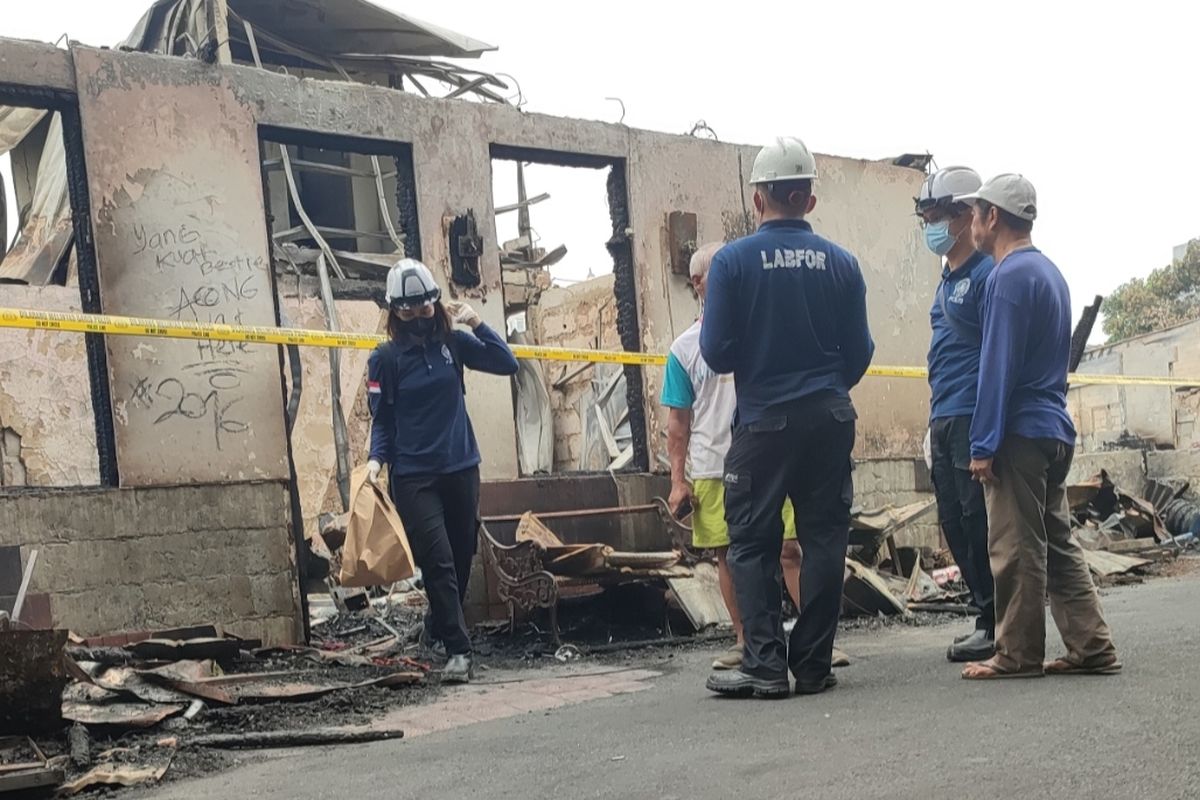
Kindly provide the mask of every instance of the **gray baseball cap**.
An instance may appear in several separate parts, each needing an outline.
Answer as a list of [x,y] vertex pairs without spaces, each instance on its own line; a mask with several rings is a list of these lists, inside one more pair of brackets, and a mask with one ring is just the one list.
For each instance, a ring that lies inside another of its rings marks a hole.
[[1023,220],[1032,221],[1037,218],[1036,191],[1031,182],[1022,175],[1010,173],[998,175],[988,180],[975,192],[954,197],[954,201],[972,204],[976,200],[983,200]]

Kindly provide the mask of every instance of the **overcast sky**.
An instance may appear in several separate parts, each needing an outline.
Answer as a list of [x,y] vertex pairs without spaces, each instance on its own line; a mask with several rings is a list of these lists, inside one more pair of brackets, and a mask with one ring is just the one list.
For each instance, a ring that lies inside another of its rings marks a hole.
[[[1197,33],[1200,28],[1200,4],[1143,0],[1137,3],[961,2],[953,3],[799,2],[738,5],[607,1],[602,3],[376,0],[380,4],[500,46],[477,62],[482,69],[516,75],[531,111],[616,121],[621,109],[605,97],[621,97],[627,125],[683,134],[703,118],[724,141],[758,143],[778,134],[798,135],[818,152],[871,159],[929,150],[939,165],[966,164],[985,174],[1022,171],[1038,188],[1040,209],[1034,240],[1064,270],[1077,308],[1125,280],[1170,262],[1172,247],[1200,234],[1200,159],[1196,140],[1200,113],[1195,97]],[[6,0],[2,35],[53,41],[63,34],[88,44],[113,45],[128,33],[150,0],[39,0],[30,4]],[[554,227],[560,217],[547,207],[534,221],[551,247],[579,232]],[[573,258],[580,277],[591,267]],[[603,197],[594,206],[603,215]]]

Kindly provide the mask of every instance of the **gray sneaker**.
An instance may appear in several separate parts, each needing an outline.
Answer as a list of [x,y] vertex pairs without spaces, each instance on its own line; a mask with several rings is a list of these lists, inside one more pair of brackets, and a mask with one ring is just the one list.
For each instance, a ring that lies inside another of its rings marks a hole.
[[727,671],[714,671],[709,677],[706,683],[706,689],[719,694],[734,697],[784,698],[790,694],[790,686],[787,677],[772,679],[759,678],[745,673],[740,670],[729,670]]
[[470,682],[473,670],[471,655],[460,654],[450,656],[442,671],[442,682],[448,684],[464,684]]
[[428,626],[422,626],[418,639],[420,647],[421,656],[431,661],[438,662],[443,662],[447,660],[448,656],[444,643],[438,640],[432,639],[428,634]]

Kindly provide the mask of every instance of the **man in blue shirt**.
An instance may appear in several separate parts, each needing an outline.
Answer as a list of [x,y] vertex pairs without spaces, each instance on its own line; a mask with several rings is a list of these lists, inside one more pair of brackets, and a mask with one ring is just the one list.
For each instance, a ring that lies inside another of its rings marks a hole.
[[952,661],[979,661],[992,656],[994,648],[994,591],[988,552],[987,516],[982,486],[970,474],[970,427],[975,408],[981,345],[981,304],[985,282],[993,267],[993,259],[975,249],[970,230],[972,215],[970,207],[953,198],[979,189],[982,182],[975,171],[965,167],[949,167],[933,173],[925,181],[916,200],[916,212],[921,222],[927,247],[946,261],[930,314],[932,337],[927,363],[931,390],[930,440],[931,468],[941,530],[980,613],[971,634],[959,637],[948,647],[947,658]]
[[[1068,287],[1058,268],[1031,243],[1031,230],[1037,213],[1035,189],[1022,175],[1006,174],[989,179],[978,191],[956,198],[973,206],[972,233],[976,246],[997,261],[985,289],[978,396],[971,431],[971,472],[984,486],[990,524],[989,547],[995,584],[996,646],[993,658],[966,666],[962,677],[973,680],[1053,674],[1114,673],[1121,668],[1082,549],[1072,535],[1065,483],[1071,464],[1076,433],[1065,403],[1071,331],[1071,307]],[[1045,599],[1048,593],[1052,615],[1067,650],[1064,657],[1045,663]]]
[[[710,690],[728,695],[786,696],[789,692],[788,670],[796,677],[796,693],[813,695],[837,684],[829,668],[840,609],[853,489],[851,474],[856,414],[848,393],[864,375],[875,349],[867,324],[864,280],[857,261],[848,251],[814,233],[805,217],[815,206],[816,160],[800,140],[783,137],[759,152],[751,173],[759,231],[725,246],[715,255],[708,278],[707,303],[700,334],[701,355],[713,372],[735,375],[736,409],[731,445],[724,462],[725,512],[730,541],[728,561],[743,622],[745,644],[741,669],[713,673],[706,684]],[[786,497],[792,501],[802,553],[800,616],[786,644],[781,623],[780,551],[783,538],[782,508]]]

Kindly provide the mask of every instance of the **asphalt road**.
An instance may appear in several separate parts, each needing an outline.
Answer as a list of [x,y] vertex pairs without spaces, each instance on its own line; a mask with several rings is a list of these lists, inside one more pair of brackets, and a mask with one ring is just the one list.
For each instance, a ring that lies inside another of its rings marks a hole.
[[983,683],[965,683],[942,653],[956,626],[849,633],[838,642],[856,661],[840,672],[841,686],[825,695],[776,701],[718,700],[703,690],[708,658],[695,652],[666,661],[633,662],[663,674],[647,679],[648,689],[475,724],[464,723],[408,740],[340,748],[292,750],[209,778],[166,785],[137,795],[155,798],[551,798],[823,798],[951,798],[955,799],[1200,798],[1200,693],[1200,578],[1165,579],[1105,593],[1104,602],[1126,669],[1114,677],[1065,677]]

